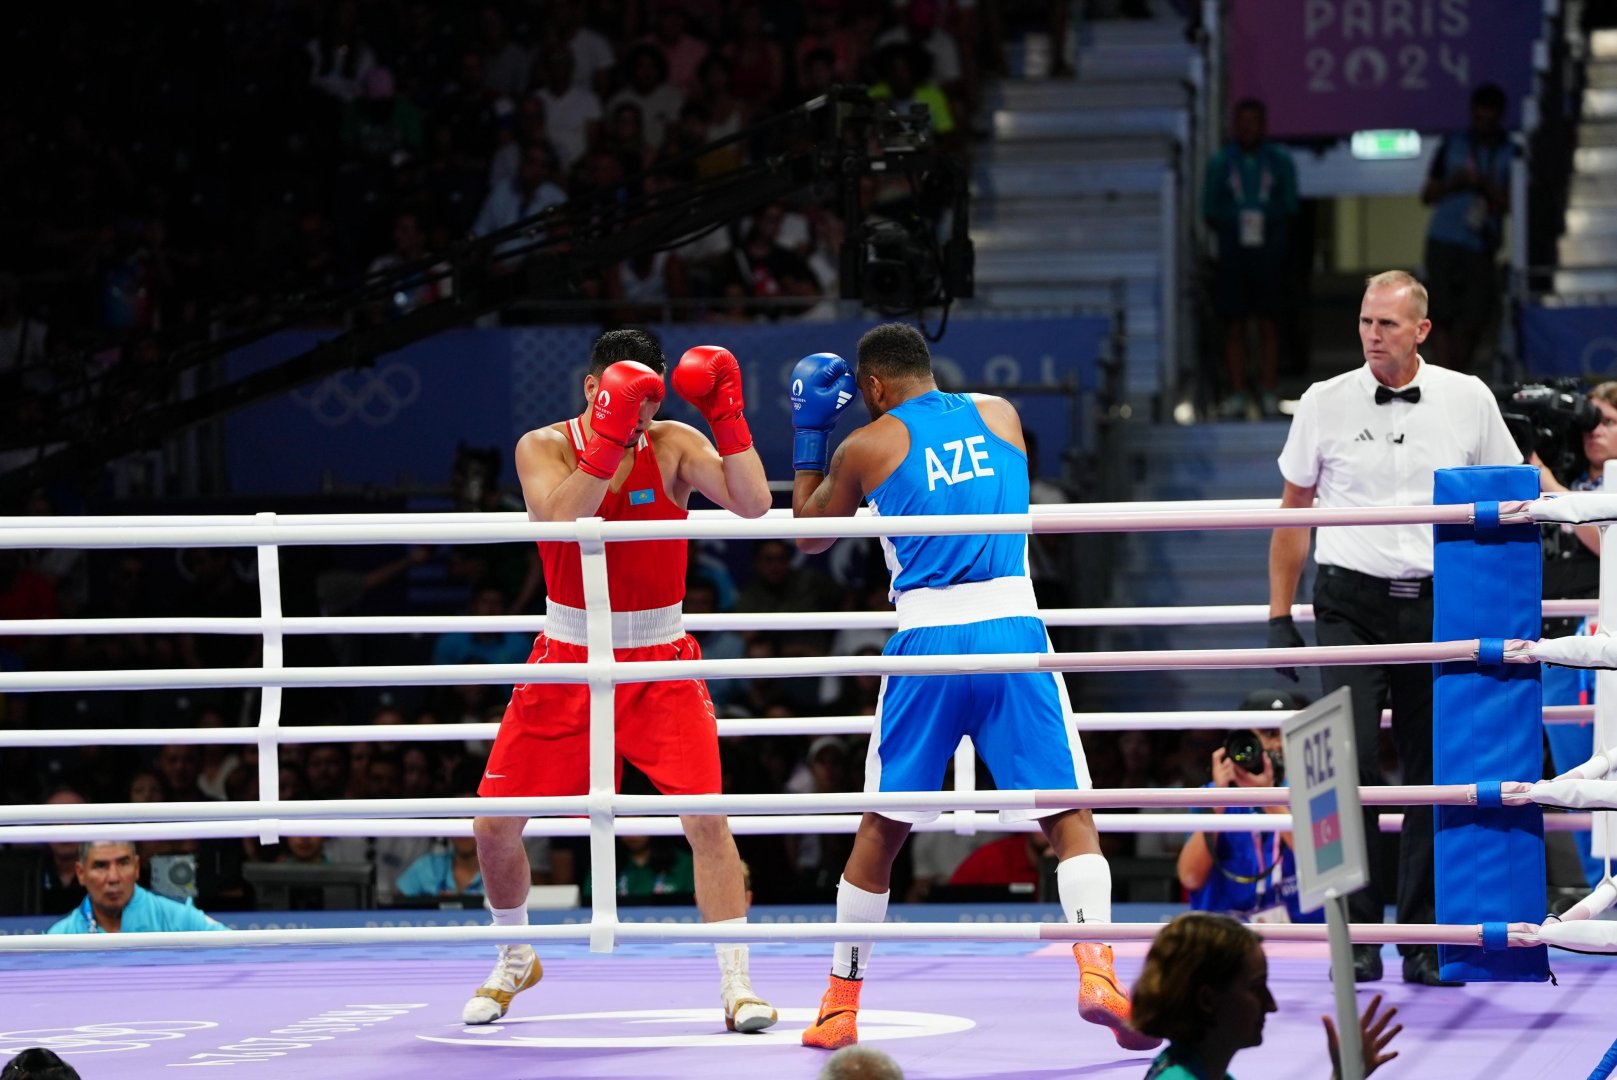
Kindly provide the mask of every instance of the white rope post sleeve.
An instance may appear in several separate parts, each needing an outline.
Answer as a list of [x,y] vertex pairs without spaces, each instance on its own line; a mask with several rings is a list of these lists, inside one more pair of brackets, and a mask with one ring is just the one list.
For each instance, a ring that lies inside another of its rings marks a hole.
[[[954,753],[954,776],[956,793],[973,792],[977,791],[976,778],[976,755],[973,743],[969,736],[963,736]],[[953,831],[956,835],[971,836],[977,833],[977,811],[962,808],[949,812],[953,825]]]
[[1617,901],[1617,884],[1608,876],[1586,897],[1561,915],[1560,920],[1564,923],[1596,919]]
[[[262,631],[262,665],[267,676],[284,668],[284,636],[278,624],[282,616],[281,588],[277,545],[264,543],[256,548],[261,614],[264,624]],[[284,689],[267,679],[260,689],[260,712],[258,726],[258,774],[260,798],[265,801],[279,801],[279,731]],[[274,821],[261,822],[259,841],[263,844],[278,844],[281,838]],[[256,514],[257,523],[274,526],[276,516],[272,511]]]
[[1539,928],[1537,936],[1538,943],[1584,952],[1617,953],[1617,923],[1605,920],[1586,920],[1571,923],[1565,922],[1548,921]]
[[[1519,642],[1512,640],[1507,642],[1507,659],[1517,655],[1531,656],[1541,663],[1550,663],[1568,667],[1606,671],[1617,669],[1617,640],[1601,632],[1588,636],[1576,635],[1545,639],[1535,642]],[[1597,674],[1596,713],[1598,727],[1599,704],[1599,677]]]
[[1530,802],[1545,806],[1576,810],[1606,810],[1617,809],[1617,781],[1578,779],[1558,779],[1528,784],[1524,782],[1506,782],[1503,786],[1504,802],[1508,805],[1521,805]]
[[1602,478],[1602,492],[1572,493],[1539,498],[1526,504],[1526,509],[1535,522],[1548,523],[1605,525],[1617,521],[1617,495],[1607,494],[1604,489],[1604,478]]
[[614,930],[618,921],[616,900],[615,831],[612,800],[616,793],[614,645],[612,638],[612,615],[605,549],[602,533],[603,518],[591,517],[577,521],[586,619],[589,708],[589,806],[592,900],[592,911],[589,940],[591,952],[612,952],[615,943]]

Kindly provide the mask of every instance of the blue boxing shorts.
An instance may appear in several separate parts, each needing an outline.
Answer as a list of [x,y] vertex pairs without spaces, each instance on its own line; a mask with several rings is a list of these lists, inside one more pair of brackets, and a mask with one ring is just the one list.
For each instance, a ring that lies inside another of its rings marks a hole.
[[[1050,672],[883,676],[866,767],[866,792],[938,791],[962,736],[970,736],[1000,790],[1091,788],[1092,784],[1061,675]],[[931,656],[960,654],[1045,653],[1052,651],[1045,625],[1036,617],[1014,616],[956,625],[923,626],[902,630],[891,638],[883,651],[886,656]],[[1025,821],[1061,812],[1053,809],[1001,810],[1002,822]],[[884,817],[913,823],[934,820],[939,814],[925,811],[881,811]]]

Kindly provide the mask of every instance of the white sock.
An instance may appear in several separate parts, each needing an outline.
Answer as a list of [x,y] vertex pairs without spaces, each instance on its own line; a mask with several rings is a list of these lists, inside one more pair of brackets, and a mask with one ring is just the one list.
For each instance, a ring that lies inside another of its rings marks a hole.
[[[715,942],[714,947],[721,971],[721,976],[728,976],[734,973],[744,977],[748,976],[749,956],[749,945],[726,942]],[[743,916],[725,920],[717,920],[709,925],[743,925],[747,923],[747,916]]]
[[[854,886],[844,877],[839,880],[837,900],[837,918],[838,922],[881,923],[885,921],[890,892],[872,893]],[[831,974],[846,979],[860,979],[864,977],[873,941],[836,942]]]
[[1099,854],[1083,854],[1059,862],[1056,868],[1059,898],[1068,921],[1076,923],[1093,922],[1109,923],[1111,919],[1111,902],[1112,884],[1109,864],[1104,856]]
[[493,918],[493,924],[499,926],[524,926],[529,925],[528,910],[525,903],[516,907],[510,908],[500,908],[488,906]]

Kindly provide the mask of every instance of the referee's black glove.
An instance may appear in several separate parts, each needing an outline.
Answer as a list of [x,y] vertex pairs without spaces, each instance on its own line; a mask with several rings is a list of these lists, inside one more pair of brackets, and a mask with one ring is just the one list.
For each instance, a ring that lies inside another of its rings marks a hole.
[[[1296,648],[1305,647],[1306,643],[1295,626],[1292,616],[1285,615],[1268,619],[1268,637],[1267,648]],[[1289,667],[1279,667],[1274,669],[1282,676],[1294,682],[1300,682],[1300,678],[1295,668]]]

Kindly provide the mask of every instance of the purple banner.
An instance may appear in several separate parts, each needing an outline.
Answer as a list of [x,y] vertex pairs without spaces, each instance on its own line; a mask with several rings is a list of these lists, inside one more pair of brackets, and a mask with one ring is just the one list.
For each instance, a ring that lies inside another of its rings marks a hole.
[[1430,134],[1465,128],[1471,91],[1484,82],[1498,83],[1509,97],[1506,128],[1519,128],[1520,102],[1531,86],[1533,45],[1541,35],[1543,12],[1540,3],[1517,0],[1234,0],[1230,22],[1229,89],[1231,103],[1251,96],[1268,107],[1269,133],[1277,137],[1337,136],[1368,129],[1412,129]]

